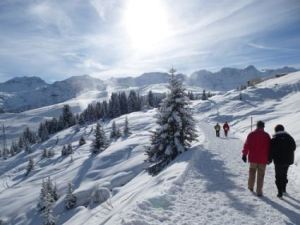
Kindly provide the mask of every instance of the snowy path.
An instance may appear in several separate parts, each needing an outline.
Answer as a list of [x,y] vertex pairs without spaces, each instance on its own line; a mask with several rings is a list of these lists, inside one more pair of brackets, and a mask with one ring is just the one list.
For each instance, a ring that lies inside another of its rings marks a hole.
[[264,197],[260,198],[253,194],[247,189],[248,165],[242,162],[240,153],[243,143],[237,138],[230,136],[227,138],[216,138],[212,129],[213,126],[204,122],[200,122],[199,127],[205,135],[205,139],[203,145],[192,148],[193,154],[193,158],[187,170],[183,184],[178,185],[172,188],[169,193],[158,200],[157,208],[154,204],[141,204],[131,216],[132,220],[122,223],[128,225],[151,225],[158,224],[169,225],[174,224],[178,225],[221,224],[254,224],[271,224],[275,225],[288,224],[300,224],[300,190],[296,190],[295,184],[291,181],[288,185],[287,191],[294,197],[286,196],[283,201],[276,197],[277,192],[275,188],[274,179],[273,165],[267,167],[264,190]]

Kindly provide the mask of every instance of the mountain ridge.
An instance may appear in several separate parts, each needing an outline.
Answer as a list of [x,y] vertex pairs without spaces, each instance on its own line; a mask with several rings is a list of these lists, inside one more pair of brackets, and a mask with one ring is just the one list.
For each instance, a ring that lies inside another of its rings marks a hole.
[[[36,108],[66,101],[76,97],[82,93],[95,90],[101,92],[102,96],[107,95],[107,89],[115,91],[125,90],[129,88],[137,88],[142,90],[148,90],[152,85],[161,84],[166,84],[169,79],[169,74],[162,72],[148,72],[136,77],[130,77],[112,78],[106,81],[88,75],[72,76],[66,79],[49,84],[40,78],[35,76],[31,77],[16,77],[0,84],[0,111],[9,112],[18,112]],[[291,67],[284,67],[277,69],[258,70],[255,66],[251,65],[243,69],[225,67],[215,73],[207,70],[200,70],[196,71],[189,76],[182,74],[176,74],[186,84],[188,89],[206,90],[213,91],[227,91],[246,84],[250,80],[264,78],[271,76],[293,72],[298,70]]]

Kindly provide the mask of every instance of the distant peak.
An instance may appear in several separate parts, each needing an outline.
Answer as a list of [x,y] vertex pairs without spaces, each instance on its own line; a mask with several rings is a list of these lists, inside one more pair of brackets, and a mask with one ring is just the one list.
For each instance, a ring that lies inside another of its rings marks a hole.
[[257,70],[257,68],[255,66],[251,65],[248,66],[244,69],[247,70]]
[[44,84],[46,84],[46,82],[42,79],[40,77],[34,76],[23,76],[21,77],[15,77],[11,79],[6,81],[5,83],[23,83],[34,82]]

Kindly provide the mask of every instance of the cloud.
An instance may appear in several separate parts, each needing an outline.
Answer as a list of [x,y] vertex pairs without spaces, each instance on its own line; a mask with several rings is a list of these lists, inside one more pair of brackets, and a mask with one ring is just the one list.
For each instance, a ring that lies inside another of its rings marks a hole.
[[[63,79],[67,76],[84,74],[88,73],[97,77],[137,75],[143,72],[158,70],[167,70],[172,64],[181,72],[188,73],[201,68],[211,69],[234,65],[243,67],[248,64],[280,66],[284,64],[297,65],[300,54],[300,32],[299,28],[300,20],[299,14],[300,4],[298,0],[268,0],[264,1],[254,0],[237,1],[233,0],[210,1],[198,0],[183,1],[179,0],[163,0],[159,1],[166,10],[169,29],[166,37],[159,41],[153,42],[143,50],[136,49],[130,42],[130,38],[124,26],[123,15],[128,1],[116,0],[105,0],[71,1],[47,0],[35,1],[3,0],[0,4],[0,74],[1,78],[19,75],[38,75],[47,80]],[[155,10],[148,14],[155,17]]]
[[272,47],[264,45],[252,43],[248,43],[249,46],[255,48],[265,50],[287,50],[289,51],[294,49],[284,48]]

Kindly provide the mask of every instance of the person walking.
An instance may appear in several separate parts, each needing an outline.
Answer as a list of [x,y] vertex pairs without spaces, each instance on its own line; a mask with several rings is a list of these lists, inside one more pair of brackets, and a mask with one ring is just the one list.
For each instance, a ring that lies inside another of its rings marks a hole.
[[265,125],[263,121],[258,121],[256,125],[256,129],[248,135],[243,148],[242,153],[242,159],[246,164],[247,160],[247,156],[250,164],[249,168],[248,189],[253,192],[254,189],[255,179],[257,175],[256,189],[256,193],[259,197],[263,196],[263,187],[266,165],[268,162],[270,149],[270,145],[271,139],[268,133],[263,130]]
[[277,187],[278,191],[277,197],[282,198],[284,192],[285,194],[286,192],[286,186],[288,182],[287,175],[289,166],[293,164],[294,162],[294,152],[296,149],[296,145],[295,141],[292,136],[288,134],[285,130],[283,125],[280,124],[275,126],[275,133],[272,139],[271,140],[271,145],[269,159],[269,163],[274,162],[275,168],[275,183]]
[[214,127],[216,132],[216,137],[219,137],[220,135],[220,130],[221,128],[218,122]]
[[229,129],[230,129],[228,124],[227,121],[226,121],[223,126],[224,133],[225,137],[227,137]]

